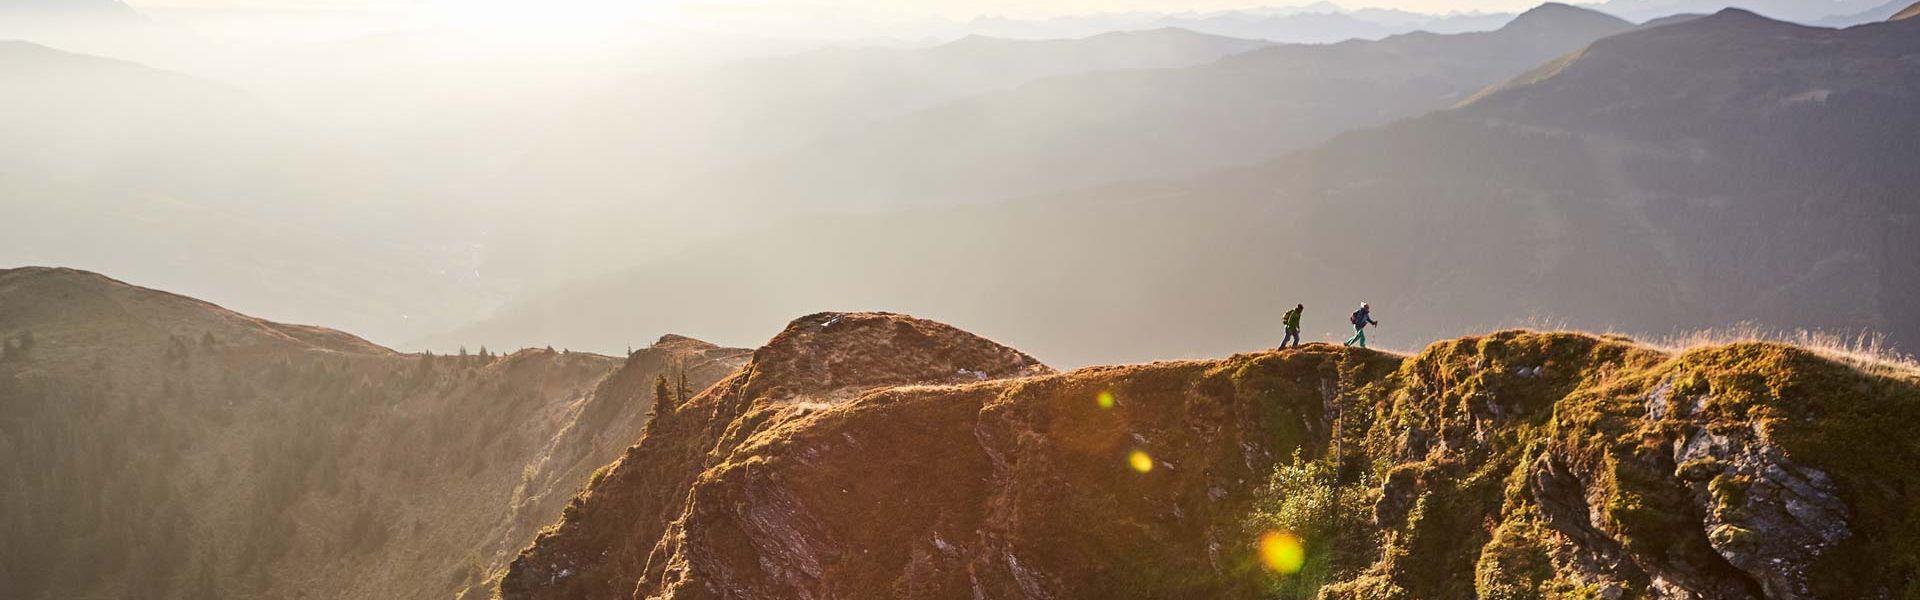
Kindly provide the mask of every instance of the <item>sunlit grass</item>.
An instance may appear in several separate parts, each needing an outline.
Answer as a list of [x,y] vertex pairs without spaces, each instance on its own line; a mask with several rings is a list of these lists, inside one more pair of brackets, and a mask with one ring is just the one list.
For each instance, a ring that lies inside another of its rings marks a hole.
[[1777,343],[1795,346],[1858,368],[1902,371],[1920,376],[1920,359],[1892,345],[1884,333],[1869,331],[1835,332],[1822,330],[1768,327],[1752,322],[1742,322],[1731,326],[1680,331],[1666,335],[1648,336],[1616,330],[1594,331],[1575,328],[1563,321],[1532,318],[1508,323],[1508,327],[1546,332],[1588,333],[1627,338],[1657,349],[1677,354],[1704,347],[1756,342]]
[[1850,334],[1800,329],[1791,330],[1766,328],[1753,323],[1742,323],[1731,327],[1684,332],[1649,341],[1651,345],[1670,351],[1681,352],[1702,347],[1747,342],[1770,342],[1787,344],[1803,348],[1826,357],[1858,368],[1899,370],[1920,373],[1920,360],[1892,346],[1882,333],[1865,331]]

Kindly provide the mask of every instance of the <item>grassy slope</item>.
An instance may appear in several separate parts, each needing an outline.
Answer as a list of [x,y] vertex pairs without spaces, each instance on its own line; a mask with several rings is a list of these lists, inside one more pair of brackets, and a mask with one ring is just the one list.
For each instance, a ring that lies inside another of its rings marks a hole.
[[[336,331],[260,321],[210,304],[68,269],[0,270],[0,337],[11,342],[0,368],[0,597],[24,599],[117,596],[156,598],[266,597],[443,597],[483,581],[575,492],[591,471],[629,444],[646,418],[652,376],[686,359],[690,385],[702,385],[733,371],[743,356],[685,339],[638,352],[626,362],[591,354],[530,350],[488,358],[399,354]],[[17,348],[29,330],[35,343],[26,351]]]

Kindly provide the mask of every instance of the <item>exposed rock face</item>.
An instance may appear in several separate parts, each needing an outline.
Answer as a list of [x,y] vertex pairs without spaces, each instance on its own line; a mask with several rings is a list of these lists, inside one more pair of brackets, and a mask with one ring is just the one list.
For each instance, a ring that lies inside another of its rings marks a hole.
[[1678,475],[1689,481],[1695,508],[1704,515],[1710,544],[1721,556],[1759,583],[1769,598],[1797,599],[1813,597],[1806,581],[1815,561],[1849,535],[1846,506],[1831,479],[1821,470],[1795,465],[1778,446],[1765,439],[1765,431],[1732,430],[1717,434],[1703,427],[1675,444],[1674,460],[1679,466]]
[[[517,559],[499,588],[504,598],[1067,598],[1286,597],[1319,593],[1328,598],[1783,598],[1898,597],[1917,574],[1907,535],[1920,528],[1906,504],[1916,476],[1901,467],[1920,453],[1901,429],[1920,425],[1920,380],[1907,370],[1868,372],[1785,346],[1744,344],[1671,355],[1617,339],[1511,332],[1441,343],[1412,358],[1315,344],[1295,351],[1053,374],[1017,352],[944,326],[893,315],[824,313],[797,320],[739,372],[649,425],[641,441],[566,508],[564,519]],[[1311,569],[1287,579],[1263,570],[1254,542],[1264,526],[1249,517],[1308,495],[1271,476],[1296,453],[1327,468],[1337,505],[1372,503],[1363,516],[1329,517],[1345,529],[1305,535]],[[1862,443],[1880,453],[1856,462]]]

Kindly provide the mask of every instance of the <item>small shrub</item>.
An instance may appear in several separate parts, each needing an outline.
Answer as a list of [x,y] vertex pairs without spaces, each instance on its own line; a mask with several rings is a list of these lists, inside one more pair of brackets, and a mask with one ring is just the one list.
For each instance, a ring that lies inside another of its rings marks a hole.
[[1372,506],[1380,494],[1374,486],[1357,483],[1341,484],[1334,465],[1328,460],[1305,460],[1297,448],[1290,462],[1278,466],[1266,486],[1260,490],[1254,509],[1246,521],[1248,533],[1257,538],[1262,532],[1277,531],[1291,533],[1304,541],[1306,561],[1297,574],[1273,574],[1268,591],[1270,597],[1285,599],[1313,599],[1322,586],[1355,573],[1370,561],[1373,550],[1378,547],[1371,521]]

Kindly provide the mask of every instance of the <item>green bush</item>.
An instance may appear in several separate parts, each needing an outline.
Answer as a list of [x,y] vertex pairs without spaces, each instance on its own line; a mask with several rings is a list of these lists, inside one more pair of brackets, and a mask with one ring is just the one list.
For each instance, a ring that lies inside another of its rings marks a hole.
[[1290,462],[1278,465],[1268,482],[1258,492],[1253,509],[1246,522],[1248,537],[1256,539],[1263,533],[1276,531],[1292,534],[1302,540],[1306,553],[1306,561],[1298,573],[1269,573],[1268,597],[1285,600],[1314,598],[1322,586],[1356,574],[1374,559],[1373,555],[1380,544],[1373,532],[1372,507],[1379,497],[1377,486],[1357,482],[1341,483],[1339,474],[1329,459],[1306,460],[1297,448]]

